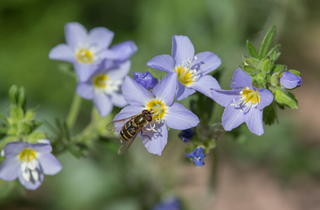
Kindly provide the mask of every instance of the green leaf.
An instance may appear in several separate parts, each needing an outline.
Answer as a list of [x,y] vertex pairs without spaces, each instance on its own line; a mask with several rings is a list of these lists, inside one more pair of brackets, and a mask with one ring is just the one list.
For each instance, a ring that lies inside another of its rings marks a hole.
[[259,56],[257,51],[253,45],[248,39],[247,42],[247,48],[251,56],[257,59],[259,59]]
[[278,44],[272,48],[268,53],[267,56],[268,56],[274,61],[273,59],[277,53],[277,51],[276,53],[277,49],[282,45],[280,44]]
[[290,72],[296,75],[296,76],[300,76],[300,72],[296,70],[288,70],[288,72]]
[[280,57],[281,53],[279,52],[277,53],[276,53],[273,59],[273,61],[275,61]]
[[261,70],[266,74],[268,74],[271,70],[273,68],[273,64],[270,60],[269,58],[266,58],[262,60],[261,65]]
[[277,118],[277,115],[276,108],[274,100],[271,104],[263,109],[263,120],[266,125],[270,125],[274,124]]
[[18,105],[24,109],[25,107],[26,102],[25,91],[24,87],[20,87],[18,91],[18,99],[17,97],[18,101]]
[[277,86],[279,82],[279,77],[278,79],[279,73],[275,73],[273,74],[272,75],[270,79],[270,81],[271,85],[276,86]]
[[265,82],[265,78],[266,76],[264,72],[261,72],[256,75],[257,76],[252,77],[253,81],[258,83],[265,84],[266,80]]
[[32,122],[30,121],[19,121],[17,124],[17,129],[18,135],[25,135],[29,134],[32,130]]
[[248,66],[244,66],[243,69],[245,72],[252,76],[254,76],[260,72],[260,70],[255,68],[256,67]]
[[14,122],[17,122],[23,119],[24,115],[24,113],[21,107],[15,105],[11,105],[10,109],[11,115],[12,118]]
[[276,34],[276,27],[274,24],[269,30],[265,36],[263,40],[260,48],[259,55],[260,60],[262,60],[267,54],[271,46],[273,41]]
[[9,123],[7,117],[4,113],[0,112],[0,118],[1,118],[3,123],[7,126],[9,125]]
[[35,110],[33,109],[28,109],[25,114],[25,119],[29,120],[33,120],[35,116]]
[[275,73],[277,73],[285,71],[287,68],[285,65],[275,65],[275,66],[272,72]]
[[293,94],[289,92],[283,92],[285,91],[278,89],[273,90],[273,91],[275,98],[275,99],[278,103],[286,106],[293,109],[297,109],[298,107],[298,102]]
[[259,60],[254,58],[248,57],[244,55],[243,58],[243,65],[246,66],[250,66],[254,67],[258,69],[260,66],[260,62]]
[[9,92],[10,104],[15,105],[17,104],[17,95],[18,87],[16,85],[12,85],[9,90]]

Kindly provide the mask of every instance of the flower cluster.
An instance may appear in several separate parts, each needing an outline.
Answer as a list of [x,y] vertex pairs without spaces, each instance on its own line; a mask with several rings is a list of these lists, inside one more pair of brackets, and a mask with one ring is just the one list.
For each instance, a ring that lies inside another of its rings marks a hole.
[[82,97],[89,100],[93,100],[94,105],[98,109],[100,116],[106,116],[112,111],[113,105],[120,107],[126,106],[126,104],[120,88],[123,81],[123,77],[130,71],[130,63],[129,58],[138,50],[133,41],[127,41],[113,46],[109,48],[114,35],[114,33],[106,28],[102,27],[95,28],[88,32],[80,23],[68,23],[65,27],[65,36],[67,44],[59,44],[50,51],[49,56],[50,59],[66,61],[72,63],[76,74],[79,80],[77,87],[77,93]]

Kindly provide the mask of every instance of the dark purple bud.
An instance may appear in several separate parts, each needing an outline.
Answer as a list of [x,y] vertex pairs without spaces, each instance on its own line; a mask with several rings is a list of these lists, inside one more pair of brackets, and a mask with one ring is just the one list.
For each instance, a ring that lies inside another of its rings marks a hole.
[[187,130],[183,130],[181,134],[181,136],[180,136],[183,141],[183,142],[187,143],[190,139],[191,140],[195,133],[195,131],[191,129],[185,129]]
[[186,154],[186,157],[191,158],[193,159],[194,163],[198,166],[203,166],[204,164],[204,158],[206,155],[204,153],[204,148],[202,146],[198,146],[200,147],[195,148],[193,152],[189,153]]
[[153,207],[152,210],[181,210],[181,207],[180,202],[177,198],[173,197],[170,197],[160,202]]
[[283,72],[283,73],[280,78],[280,83],[283,88],[288,89],[292,89],[297,87],[301,85],[302,81],[301,77],[298,76],[290,72]]
[[137,72],[133,72],[133,74],[134,80],[148,90],[149,90],[155,87],[155,86],[158,82],[158,79],[154,78],[151,74],[150,72],[142,73]]

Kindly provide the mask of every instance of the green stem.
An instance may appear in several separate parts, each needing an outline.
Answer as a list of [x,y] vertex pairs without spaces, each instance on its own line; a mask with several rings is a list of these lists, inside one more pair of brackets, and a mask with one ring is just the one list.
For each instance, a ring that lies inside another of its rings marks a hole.
[[66,119],[66,122],[69,129],[71,129],[73,126],[78,116],[80,110],[81,104],[81,97],[75,92],[73,99],[68,115]]

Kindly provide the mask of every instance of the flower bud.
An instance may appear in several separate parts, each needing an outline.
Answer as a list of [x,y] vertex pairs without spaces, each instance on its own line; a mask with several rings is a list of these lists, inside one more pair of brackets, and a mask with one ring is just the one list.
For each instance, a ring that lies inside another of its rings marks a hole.
[[150,72],[142,73],[137,72],[133,72],[133,74],[134,80],[148,90],[149,90],[155,87],[155,86],[158,82],[158,79],[154,78],[151,74]]
[[185,129],[187,130],[183,130],[180,137],[181,137],[182,141],[186,143],[190,140],[191,140],[195,133],[195,131],[191,129]]
[[301,85],[302,81],[301,77],[298,76],[293,73],[289,72],[283,72],[283,73],[280,78],[280,83],[283,88],[288,89],[292,89],[297,87]]

